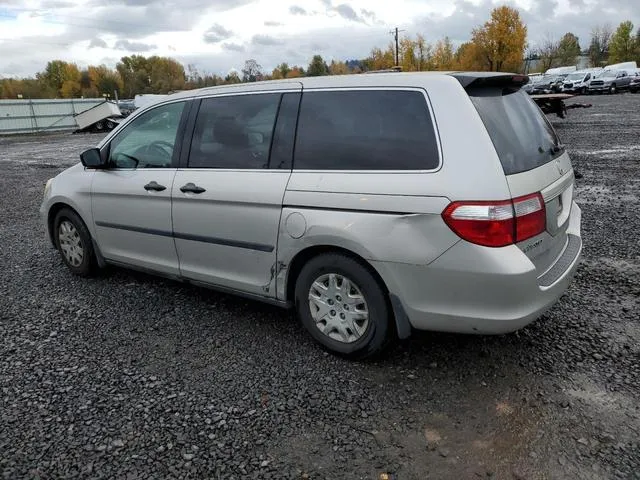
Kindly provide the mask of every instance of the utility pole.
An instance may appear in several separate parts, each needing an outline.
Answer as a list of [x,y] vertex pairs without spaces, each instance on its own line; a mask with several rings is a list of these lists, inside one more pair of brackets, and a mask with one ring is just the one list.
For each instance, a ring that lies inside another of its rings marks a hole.
[[405,30],[399,30],[397,26],[394,30],[389,32],[390,33],[394,35],[395,43],[395,66],[399,66],[399,39],[398,34],[403,31]]

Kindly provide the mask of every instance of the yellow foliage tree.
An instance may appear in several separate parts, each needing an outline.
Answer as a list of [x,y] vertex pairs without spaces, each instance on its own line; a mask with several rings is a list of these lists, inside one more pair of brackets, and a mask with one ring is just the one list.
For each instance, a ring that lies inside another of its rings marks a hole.
[[477,59],[483,70],[494,71],[521,71],[526,42],[527,29],[523,22],[517,9],[506,6],[501,6],[492,10],[490,19],[480,28],[474,29],[472,33],[472,41]]
[[447,36],[444,39],[437,42],[435,46],[432,58],[432,64],[433,70],[438,70],[443,71],[452,69],[455,62],[455,50],[451,41]]
[[349,69],[344,61],[338,61],[332,60],[330,65],[329,66],[329,73],[332,75],[341,75],[348,74],[350,73]]

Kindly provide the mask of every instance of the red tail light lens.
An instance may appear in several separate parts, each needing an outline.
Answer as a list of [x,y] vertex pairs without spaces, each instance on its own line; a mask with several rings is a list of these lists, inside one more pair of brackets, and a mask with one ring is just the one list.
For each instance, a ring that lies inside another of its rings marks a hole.
[[544,202],[540,192],[506,201],[458,202],[453,202],[443,211],[442,216],[445,222],[458,236],[467,241],[480,245],[491,247],[501,247],[525,240],[543,232],[546,226],[546,215]]

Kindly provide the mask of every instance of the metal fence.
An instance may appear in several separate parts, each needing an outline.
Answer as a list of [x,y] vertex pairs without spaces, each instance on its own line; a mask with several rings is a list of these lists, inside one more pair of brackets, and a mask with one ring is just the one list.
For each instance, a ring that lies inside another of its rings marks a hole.
[[49,99],[27,100],[0,100],[0,135],[7,134],[32,133],[54,131],[74,130],[78,128],[74,116],[105,101],[103,98],[91,98],[89,99]]

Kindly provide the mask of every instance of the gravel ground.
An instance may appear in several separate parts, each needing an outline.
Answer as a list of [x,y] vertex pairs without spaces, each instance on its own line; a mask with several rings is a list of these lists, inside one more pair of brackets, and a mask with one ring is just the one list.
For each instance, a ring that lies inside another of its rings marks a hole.
[[393,348],[385,358],[375,363],[347,362],[321,352],[288,313],[267,306],[113,267],[90,281],[72,277],[46,242],[37,215],[45,180],[76,161],[82,148],[98,143],[99,135],[64,135],[0,138],[2,208],[0,212],[0,472],[4,478],[246,478],[375,479],[383,472],[395,473],[398,480],[435,478],[564,479],[640,478],[640,243],[637,236],[640,229],[640,94],[588,97],[594,108],[570,111],[567,120],[551,117],[583,178],[578,181],[578,200],[583,209],[584,259],[572,288],[544,318],[515,334],[490,337],[422,333]]

